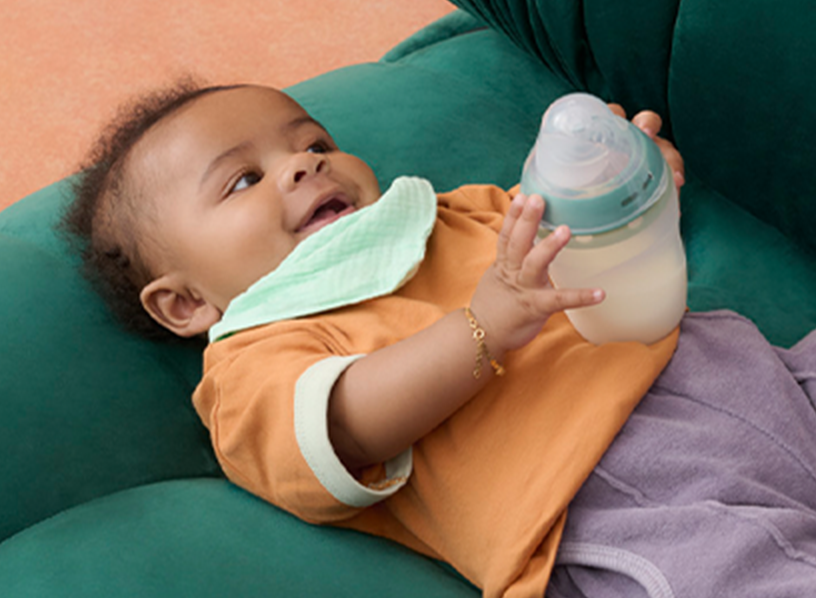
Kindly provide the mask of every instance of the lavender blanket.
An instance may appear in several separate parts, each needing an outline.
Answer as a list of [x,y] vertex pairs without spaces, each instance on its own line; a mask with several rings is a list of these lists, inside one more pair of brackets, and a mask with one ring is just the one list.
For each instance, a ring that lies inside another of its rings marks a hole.
[[686,315],[676,354],[573,502],[555,570],[547,592],[547,598],[730,597],[751,598],[816,597],[816,330],[789,351],[772,347],[750,322],[728,311]]

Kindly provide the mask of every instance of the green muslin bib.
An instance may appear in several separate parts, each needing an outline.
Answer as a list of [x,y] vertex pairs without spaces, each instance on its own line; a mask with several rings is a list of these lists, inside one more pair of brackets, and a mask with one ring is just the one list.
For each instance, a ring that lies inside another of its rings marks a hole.
[[429,181],[416,177],[399,177],[376,203],[343,217],[306,238],[274,271],[262,278],[230,302],[221,320],[209,330],[209,337],[212,342],[244,329],[278,321],[311,315],[392,293],[411,278],[424,257],[428,238],[434,226],[436,215],[436,195]]

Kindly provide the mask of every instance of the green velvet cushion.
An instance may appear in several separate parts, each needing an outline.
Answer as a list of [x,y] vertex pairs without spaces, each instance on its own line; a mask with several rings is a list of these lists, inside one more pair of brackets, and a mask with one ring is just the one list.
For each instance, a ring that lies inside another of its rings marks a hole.
[[679,0],[629,0],[625,2],[604,0],[526,0],[518,1],[496,0],[453,0],[453,4],[460,6],[482,19],[569,82],[572,88],[591,92],[608,100],[621,103],[631,112],[649,107],[665,115],[667,111],[667,85],[672,36]]
[[113,323],[104,306],[78,274],[73,261],[49,228],[65,198],[66,183],[59,183],[0,213],[0,354],[4,359],[0,372],[0,426],[0,451],[4,454],[0,500],[0,539],[72,505],[150,480],[219,474],[205,434],[189,401],[189,392],[200,371],[200,354],[147,342],[125,333]]
[[311,527],[220,480],[189,480],[151,485],[113,495],[74,509],[38,525],[0,545],[0,586],[3,596],[17,598],[108,598],[122,596],[148,596],[152,598],[305,597],[473,598],[478,595],[474,588],[435,562],[422,558],[400,546],[351,531]]
[[816,327],[816,303],[812,299],[816,294],[816,256],[769,224],[758,219],[699,180],[693,173],[689,173],[689,180],[682,192],[682,214],[681,223],[688,259],[689,287],[689,308],[696,311],[728,308],[751,318],[771,342],[780,346],[790,346]]
[[721,0],[717,2],[698,1],[682,2],[673,44],[669,88],[670,108],[677,142],[684,151],[688,165],[713,188],[764,221],[812,249],[816,249],[816,236],[812,232],[816,223],[816,108],[816,10],[811,0]]

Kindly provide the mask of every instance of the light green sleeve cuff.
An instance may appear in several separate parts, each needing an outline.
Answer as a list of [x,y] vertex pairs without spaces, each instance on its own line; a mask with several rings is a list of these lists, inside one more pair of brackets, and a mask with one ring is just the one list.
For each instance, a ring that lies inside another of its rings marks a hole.
[[412,452],[411,448],[385,463],[386,477],[373,487],[363,485],[350,474],[336,455],[330,442],[328,428],[328,403],[334,384],[347,367],[365,355],[357,355],[348,357],[329,357],[313,365],[301,375],[296,385],[294,407],[296,437],[301,452],[310,468],[326,490],[340,502],[353,507],[367,507],[387,498],[404,486],[412,470]]

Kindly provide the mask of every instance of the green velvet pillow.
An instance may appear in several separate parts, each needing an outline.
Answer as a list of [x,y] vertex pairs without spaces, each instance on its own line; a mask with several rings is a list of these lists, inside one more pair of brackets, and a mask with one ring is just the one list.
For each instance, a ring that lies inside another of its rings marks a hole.
[[520,2],[507,2],[503,0],[452,0],[456,4],[482,19],[569,82],[571,88],[591,92],[607,100],[623,104],[631,113],[648,108],[667,115],[667,86],[672,34],[679,0],[630,0],[626,2],[610,2],[606,0],[532,0]]
[[107,598],[119,596],[149,596],[153,598],[304,597],[474,598],[479,593],[460,577],[450,574],[447,568],[395,544],[350,531],[309,526],[273,508],[222,480],[190,480],[161,483],[130,490],[78,507],[31,528],[0,545],[0,586],[3,596],[11,598]]
[[816,294],[816,256],[771,225],[758,219],[699,180],[693,173],[689,172],[688,181],[682,192],[682,213],[681,224],[688,260],[689,288],[689,307],[696,312],[727,308],[751,318],[774,345],[787,347],[792,345],[816,327],[816,303],[812,299]]
[[5,455],[0,496],[0,540],[66,508],[118,490],[151,480],[219,474],[206,434],[190,404],[189,395],[200,370],[200,353],[157,345],[124,333],[112,320],[99,299],[77,272],[74,261],[50,228],[67,196],[65,181],[35,194],[0,214],[0,345],[3,364],[0,368],[0,420],[2,424],[0,450]]
[[791,0],[784,2],[765,0],[722,0],[714,3],[703,0],[682,2],[673,43],[669,95],[675,135],[690,167],[713,188],[764,221],[768,222],[810,249],[816,250],[816,235],[812,233],[816,219],[816,106],[816,11],[811,0]]

